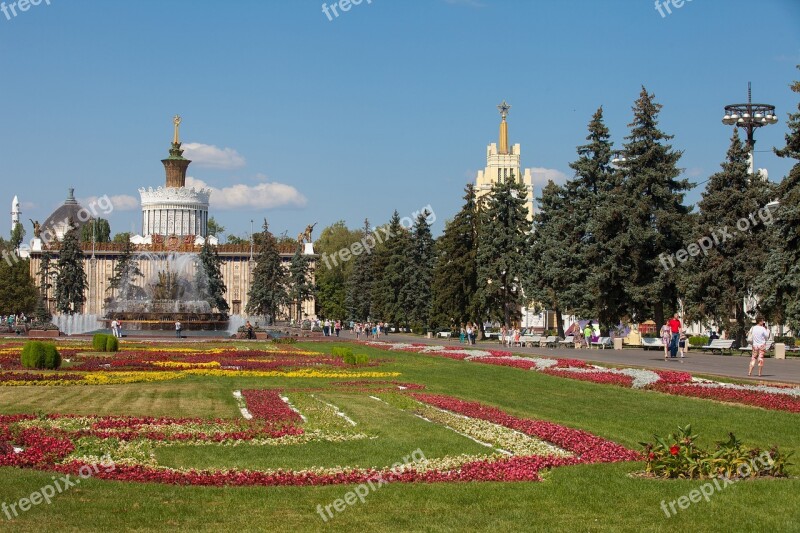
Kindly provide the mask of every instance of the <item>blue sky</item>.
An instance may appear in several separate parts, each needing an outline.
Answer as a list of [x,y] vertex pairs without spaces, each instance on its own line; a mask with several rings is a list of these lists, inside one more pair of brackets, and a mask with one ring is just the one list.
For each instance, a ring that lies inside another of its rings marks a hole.
[[[797,97],[787,86],[800,77],[800,1],[692,0],[662,17],[651,0],[520,1],[504,0],[366,0],[329,21],[319,0],[175,1],[45,0],[9,18],[0,11],[0,65],[2,94],[0,120],[0,176],[4,185],[0,201],[9,207],[15,193],[23,203],[23,217],[43,220],[63,200],[70,185],[82,199],[107,195],[116,201],[110,217],[113,232],[139,230],[138,187],[163,185],[163,166],[172,134],[171,117],[177,113],[183,116],[182,138],[194,162],[188,171],[193,180],[212,186],[212,215],[231,233],[247,235],[251,220],[269,219],[273,232],[295,235],[313,221],[320,228],[340,219],[357,228],[365,217],[382,224],[396,208],[403,217],[430,203],[437,215],[436,234],[460,207],[463,187],[484,166],[486,145],[496,141],[499,116],[495,106],[505,98],[513,107],[509,116],[511,143],[522,143],[523,166],[542,170],[536,176],[565,178],[593,112],[602,104],[614,141],[621,144],[631,118],[631,106],[644,84],[662,105],[661,128],[675,136],[674,147],[685,151],[681,164],[690,180],[701,182],[720,167],[732,131],[720,122],[725,104],[746,101],[747,81],[753,81],[753,101],[776,104],[781,122],[757,131],[757,151],[783,145],[787,113],[797,109]],[[791,165],[768,152],[756,153],[756,166],[767,168],[773,182],[787,173]],[[698,201],[702,186],[688,195],[691,202]]]

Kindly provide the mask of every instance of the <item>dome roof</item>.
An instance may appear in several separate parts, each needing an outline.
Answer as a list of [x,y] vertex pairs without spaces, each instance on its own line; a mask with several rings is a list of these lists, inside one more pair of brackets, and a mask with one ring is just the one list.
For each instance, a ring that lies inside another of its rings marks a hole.
[[61,241],[68,230],[68,224],[70,219],[79,229],[92,218],[90,212],[81,206],[74,197],[74,189],[70,187],[66,201],[59,207],[41,224],[42,238],[48,240],[52,240],[52,237],[45,237],[46,234],[54,235]]

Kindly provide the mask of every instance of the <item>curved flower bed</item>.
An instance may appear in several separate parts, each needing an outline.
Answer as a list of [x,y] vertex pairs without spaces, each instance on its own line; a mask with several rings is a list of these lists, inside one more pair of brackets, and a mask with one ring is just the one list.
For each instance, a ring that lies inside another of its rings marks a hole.
[[254,418],[275,423],[299,423],[302,421],[301,416],[286,403],[281,397],[279,391],[275,390],[245,390],[241,392],[247,404],[247,408]]
[[595,371],[575,372],[567,370],[547,369],[542,371],[545,374],[572,379],[604,384],[611,384],[629,388],[633,386],[634,377],[603,371]]
[[584,431],[568,428],[555,423],[519,418],[508,414],[498,408],[488,406],[475,402],[470,402],[447,396],[419,393],[411,393],[412,397],[424,403],[466,416],[492,422],[547,441],[575,454],[584,463],[629,461],[641,459],[639,454],[620,445]]
[[734,387],[716,386],[704,386],[700,384],[685,385],[681,384],[655,384],[652,389],[670,394],[750,405],[772,410],[780,410],[795,413],[800,413],[800,398],[789,394],[748,390]]

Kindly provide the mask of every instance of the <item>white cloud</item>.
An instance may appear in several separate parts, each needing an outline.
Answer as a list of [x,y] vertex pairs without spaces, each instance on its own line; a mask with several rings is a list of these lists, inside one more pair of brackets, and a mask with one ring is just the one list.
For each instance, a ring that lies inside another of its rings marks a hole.
[[214,209],[232,209],[249,208],[264,209],[288,206],[295,207],[304,207],[308,200],[296,189],[289,185],[276,182],[263,182],[253,186],[242,184],[237,184],[221,188],[212,187],[203,181],[192,177],[186,177],[186,187],[205,188],[211,189],[210,207]]
[[559,185],[564,184],[569,178],[569,176],[561,171],[556,169],[551,169],[540,167],[534,167],[531,169],[532,173],[532,180],[534,187],[540,188],[545,186],[550,179]]
[[205,167],[228,169],[242,168],[246,163],[245,158],[238,153],[235,149],[229,148],[220,148],[216,146],[199,143],[185,143],[181,146],[185,149],[184,157],[193,161],[194,165]]

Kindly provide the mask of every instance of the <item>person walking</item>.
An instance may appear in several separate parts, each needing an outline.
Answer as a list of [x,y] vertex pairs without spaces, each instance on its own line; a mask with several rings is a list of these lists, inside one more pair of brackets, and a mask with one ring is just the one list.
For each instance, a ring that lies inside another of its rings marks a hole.
[[672,318],[668,322],[668,326],[669,324],[671,334],[670,351],[670,358],[676,358],[678,352],[680,336],[680,333],[682,326],[678,313],[675,313]]
[[687,341],[688,340],[687,335],[685,329],[680,330],[679,342],[679,346],[680,358],[684,358],[685,354],[688,350]]
[[669,324],[665,324],[661,326],[660,334],[661,340],[664,347],[664,358],[665,362],[668,359],[671,340],[671,330]]
[[336,320],[335,323],[334,330],[335,328],[335,334],[337,338],[340,336],[340,332],[342,328],[340,320]]
[[751,376],[754,367],[758,360],[758,376],[761,377],[766,349],[766,343],[770,336],[770,332],[765,326],[765,322],[763,318],[759,317],[756,324],[751,330],[750,334],[752,347],[752,354],[749,366],[748,376]]
[[176,336],[177,338],[181,338],[182,325],[181,322],[176,320],[175,325]]
[[247,338],[248,339],[253,339],[255,338],[254,329],[252,325],[249,320],[247,320],[245,326]]
[[583,334],[587,349],[591,348],[591,341],[593,334],[593,326],[592,321],[589,321],[584,328]]

